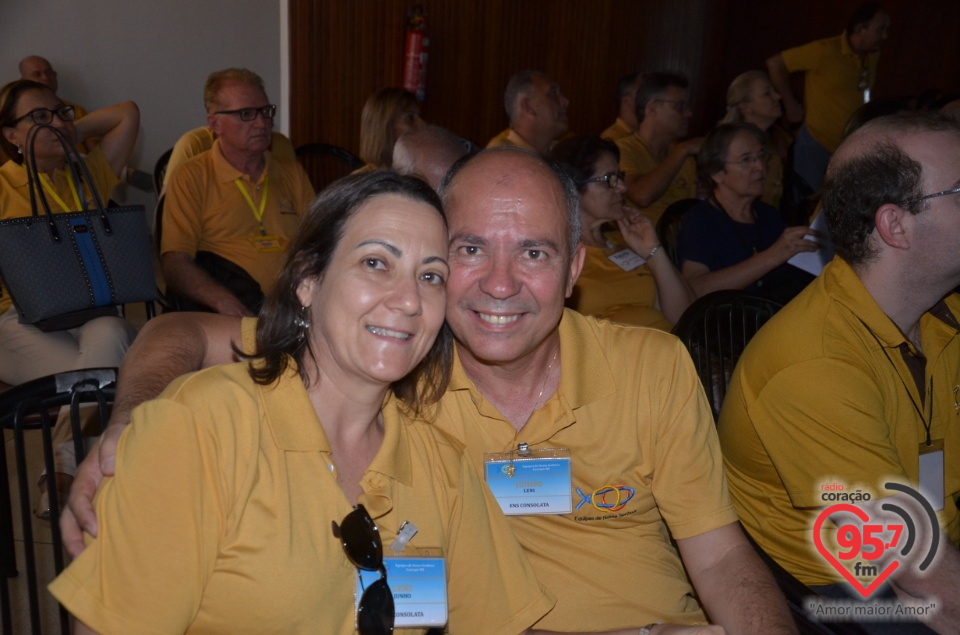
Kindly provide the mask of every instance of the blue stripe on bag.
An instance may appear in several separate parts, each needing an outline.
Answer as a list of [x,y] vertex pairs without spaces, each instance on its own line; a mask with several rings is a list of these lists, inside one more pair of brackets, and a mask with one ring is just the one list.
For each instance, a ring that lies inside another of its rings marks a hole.
[[111,304],[111,299],[110,287],[92,236],[93,228],[89,227],[88,220],[81,218],[70,220],[72,227],[87,226],[87,231],[73,232],[73,238],[78,249],[92,289],[96,306],[105,306]]

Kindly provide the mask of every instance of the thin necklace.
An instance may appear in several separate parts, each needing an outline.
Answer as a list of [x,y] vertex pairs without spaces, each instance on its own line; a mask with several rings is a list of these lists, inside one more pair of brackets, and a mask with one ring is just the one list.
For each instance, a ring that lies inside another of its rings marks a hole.
[[546,385],[549,380],[551,371],[559,353],[559,347],[553,357],[548,367],[545,378],[533,407],[527,417],[525,421],[527,421],[537,409],[544,392]]

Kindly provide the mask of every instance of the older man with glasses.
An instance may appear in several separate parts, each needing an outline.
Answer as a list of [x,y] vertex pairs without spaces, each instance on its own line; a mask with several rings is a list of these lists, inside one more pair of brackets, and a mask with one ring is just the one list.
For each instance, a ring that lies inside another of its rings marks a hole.
[[272,156],[269,151],[276,106],[269,103],[261,78],[247,69],[226,69],[209,75],[204,92],[208,125],[217,138],[211,149],[174,168],[167,183],[164,209],[157,219],[161,225],[161,262],[168,290],[200,308],[228,315],[247,316],[257,313],[264,294],[272,287],[289,238],[295,233],[302,213],[315,195],[307,175],[294,159]]

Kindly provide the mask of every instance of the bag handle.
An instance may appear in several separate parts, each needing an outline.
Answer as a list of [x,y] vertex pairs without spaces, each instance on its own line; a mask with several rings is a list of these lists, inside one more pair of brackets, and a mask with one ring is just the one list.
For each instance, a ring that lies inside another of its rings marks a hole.
[[81,193],[84,179],[89,186],[105,235],[112,235],[112,229],[101,198],[89,170],[71,139],[61,130],[49,124],[39,124],[32,127],[29,131],[26,145],[28,158],[27,172],[32,214],[39,218],[38,198],[44,209],[47,224],[54,242],[61,242],[59,231],[56,226],[47,196],[42,187],[34,149],[37,135],[42,128],[48,130],[53,134],[64,150],[71,177]]

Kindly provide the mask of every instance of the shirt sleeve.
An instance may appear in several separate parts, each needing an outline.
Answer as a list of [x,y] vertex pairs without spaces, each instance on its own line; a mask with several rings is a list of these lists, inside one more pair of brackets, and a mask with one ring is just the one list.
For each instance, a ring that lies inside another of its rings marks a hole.
[[198,425],[190,409],[168,399],[158,399],[139,407],[118,445],[116,477],[106,479],[95,500],[99,529],[98,538],[89,540],[87,548],[50,587],[51,592],[71,613],[98,632],[160,633],[185,632],[196,614],[206,583],[214,567],[224,517],[216,443],[207,426]]
[[199,249],[202,232],[202,214],[205,192],[202,174],[197,165],[189,163],[177,167],[170,176],[166,191],[162,213],[161,255],[168,252],[183,252],[193,257]]
[[[872,496],[881,497],[885,490],[877,487],[878,474],[908,483],[907,475],[898,457],[883,408],[885,398],[876,382],[861,369],[837,359],[818,359],[793,365],[772,376],[749,409],[749,416],[794,506],[798,508],[823,507],[820,485],[829,480],[841,481],[850,490],[868,488]],[[797,399],[796,395],[805,395],[805,399]]]
[[706,265],[710,271],[716,269],[715,247],[718,237],[714,225],[702,207],[707,203],[699,203],[684,214],[677,240],[678,259],[681,265],[687,260]]
[[819,66],[822,49],[822,44],[818,41],[814,41],[800,46],[785,50],[781,54],[787,69],[789,73],[812,70]]
[[683,539],[699,535],[734,522],[737,518],[728,494],[723,468],[722,456],[711,410],[691,359],[679,340],[675,340],[674,358],[670,375],[671,385],[669,391],[661,391],[660,419],[655,434],[655,466],[652,490],[660,512],[675,539]]
[[553,607],[555,600],[539,585],[533,570],[494,498],[464,455],[461,459],[458,505],[454,512],[447,562],[448,566],[449,629],[450,633],[513,634],[521,632],[533,625]]

